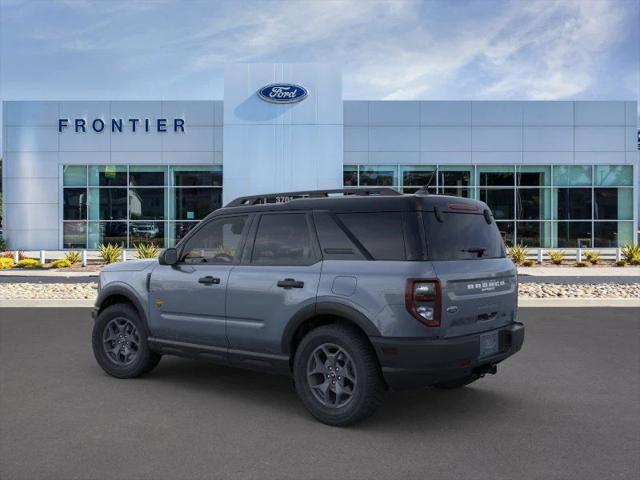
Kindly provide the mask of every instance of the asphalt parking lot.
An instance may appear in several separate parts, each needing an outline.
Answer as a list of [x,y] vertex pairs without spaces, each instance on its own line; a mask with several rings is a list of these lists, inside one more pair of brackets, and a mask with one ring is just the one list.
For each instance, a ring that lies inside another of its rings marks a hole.
[[424,390],[389,394],[385,405],[366,423],[347,429],[330,428],[314,421],[300,405],[289,379],[166,357],[150,375],[136,380],[116,380],[103,373],[94,361],[90,347],[91,322],[88,309],[0,309],[0,477],[4,479],[169,479],[234,478],[279,479],[443,479],[640,479],[640,308],[526,308],[520,314],[528,329],[523,351],[499,367],[498,374],[459,391]]

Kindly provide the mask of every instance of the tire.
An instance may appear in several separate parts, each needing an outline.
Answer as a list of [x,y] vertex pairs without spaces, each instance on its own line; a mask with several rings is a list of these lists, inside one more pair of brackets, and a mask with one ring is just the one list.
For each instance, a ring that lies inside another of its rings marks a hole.
[[92,335],[92,342],[93,352],[97,362],[106,373],[114,377],[123,379],[137,377],[151,371],[161,359],[160,355],[150,350],[147,343],[146,329],[134,307],[128,304],[114,304],[104,309],[98,316],[95,322]]
[[468,376],[462,378],[444,382],[438,382],[432,386],[438,389],[449,390],[461,388],[475,382],[479,378],[475,377]]
[[309,332],[302,340],[295,354],[293,370],[296,390],[303,404],[314,417],[321,422],[333,426],[348,426],[363,420],[373,414],[383,400],[386,388],[381,373],[377,358],[365,335],[353,328],[334,324],[319,327]]

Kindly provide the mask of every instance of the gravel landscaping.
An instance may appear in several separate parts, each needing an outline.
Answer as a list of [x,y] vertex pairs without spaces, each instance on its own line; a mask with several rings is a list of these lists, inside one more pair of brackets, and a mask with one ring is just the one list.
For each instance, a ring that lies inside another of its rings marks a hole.
[[[545,283],[519,283],[519,297],[525,298],[640,298],[640,283],[563,284]],[[0,283],[0,299],[94,299],[96,295],[97,282],[77,283],[39,283],[17,282],[15,283]]]

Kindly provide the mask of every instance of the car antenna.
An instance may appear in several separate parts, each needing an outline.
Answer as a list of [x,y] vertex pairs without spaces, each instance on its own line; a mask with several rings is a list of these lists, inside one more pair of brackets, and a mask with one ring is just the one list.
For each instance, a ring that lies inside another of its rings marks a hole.
[[428,189],[430,186],[436,172],[436,170],[433,170],[426,185],[422,186],[420,189],[415,192],[415,194],[428,195],[429,195],[429,193]]

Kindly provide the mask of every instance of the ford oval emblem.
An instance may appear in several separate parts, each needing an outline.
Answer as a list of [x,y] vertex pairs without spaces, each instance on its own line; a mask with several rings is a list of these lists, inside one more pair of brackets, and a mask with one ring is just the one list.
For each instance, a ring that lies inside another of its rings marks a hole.
[[458,312],[458,307],[456,306],[450,306],[445,310],[450,314],[454,314]]
[[308,91],[303,87],[299,85],[286,83],[278,83],[265,86],[258,90],[257,95],[263,100],[268,102],[286,104],[299,102],[305,99],[308,95]]

